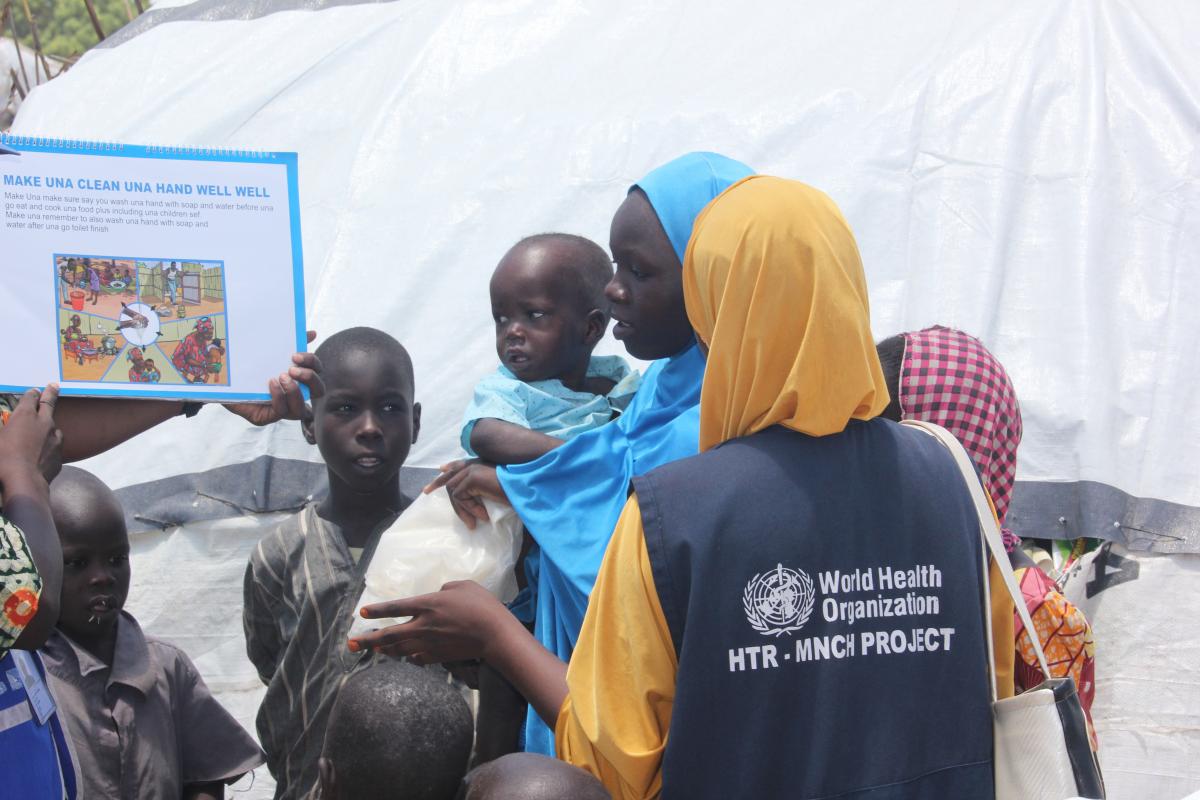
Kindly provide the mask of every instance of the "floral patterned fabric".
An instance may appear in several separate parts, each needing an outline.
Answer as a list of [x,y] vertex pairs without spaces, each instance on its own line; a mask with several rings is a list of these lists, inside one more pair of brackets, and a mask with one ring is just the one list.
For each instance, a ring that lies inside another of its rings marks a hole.
[[[0,514],[0,657],[4,656],[36,613],[42,585],[41,580],[22,532]],[[17,405],[20,396],[9,394],[0,394],[0,424],[7,423],[10,413]]]
[[[1035,567],[1016,571],[1016,576],[1052,675],[1056,677],[1073,677],[1088,725],[1089,736],[1094,750],[1098,745],[1090,714],[1095,692],[1095,647],[1091,628],[1083,613],[1064,597],[1055,583],[1040,569]],[[1042,684],[1043,678],[1029,634],[1018,615],[1015,622],[1017,654],[1015,681],[1018,693]]]
[[23,534],[19,528],[0,515],[0,657],[10,649],[37,611],[42,582]]

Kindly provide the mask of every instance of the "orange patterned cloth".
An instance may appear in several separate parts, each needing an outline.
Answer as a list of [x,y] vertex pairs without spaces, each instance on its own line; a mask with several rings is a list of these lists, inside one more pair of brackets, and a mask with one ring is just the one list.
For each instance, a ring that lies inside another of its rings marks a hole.
[[10,649],[26,626],[36,613],[42,583],[27,544],[20,529],[0,516],[0,658]]
[[[1093,749],[1098,749],[1098,744],[1090,715],[1095,689],[1094,677],[1095,649],[1091,628],[1083,613],[1062,595],[1058,587],[1041,569],[1034,567],[1019,570],[1015,573],[1052,675],[1056,677],[1071,676],[1074,680],[1085,716]],[[1015,680],[1018,693],[1042,683],[1043,678],[1030,637],[1019,616],[1014,615],[1017,651]]]
[[[42,584],[41,580],[22,532],[19,528],[0,515],[0,659],[4,656],[36,613]],[[11,412],[19,400],[19,396],[8,394],[0,394],[0,425],[7,424]]]

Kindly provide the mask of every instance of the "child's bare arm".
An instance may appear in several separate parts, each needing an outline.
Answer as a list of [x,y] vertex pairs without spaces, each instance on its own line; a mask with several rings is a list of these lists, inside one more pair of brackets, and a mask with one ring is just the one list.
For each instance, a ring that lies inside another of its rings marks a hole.
[[471,432],[470,439],[471,449],[483,460],[502,465],[523,463],[534,460],[563,444],[563,440],[530,430],[517,425],[493,418],[486,418],[477,420]]
[[520,731],[525,722],[527,704],[524,698],[506,679],[484,662],[479,669],[479,699],[476,724],[476,748],[474,766],[490,761],[519,750],[518,744]]

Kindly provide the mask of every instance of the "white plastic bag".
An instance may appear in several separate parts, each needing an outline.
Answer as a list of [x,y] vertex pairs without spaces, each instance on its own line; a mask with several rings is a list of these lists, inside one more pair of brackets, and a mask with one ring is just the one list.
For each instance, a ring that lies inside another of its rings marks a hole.
[[512,600],[517,592],[514,568],[521,549],[521,522],[510,506],[487,502],[490,522],[480,522],[472,531],[457,517],[445,490],[426,495],[420,495],[382,536],[366,572],[364,590],[356,606],[355,618],[350,631],[351,636],[406,621],[409,617],[366,620],[357,612],[365,605],[434,592],[451,580],[474,580],[504,602]]

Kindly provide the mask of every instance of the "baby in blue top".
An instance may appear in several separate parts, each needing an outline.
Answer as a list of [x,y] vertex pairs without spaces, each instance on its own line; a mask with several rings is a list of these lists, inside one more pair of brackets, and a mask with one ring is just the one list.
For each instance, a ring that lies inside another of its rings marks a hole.
[[[640,377],[619,356],[592,356],[609,323],[609,305],[603,293],[615,270],[605,250],[585,237],[550,232],[525,238],[504,254],[489,283],[500,368],[477,383],[473,400],[466,413],[461,438],[463,448],[472,455],[503,466],[532,461],[579,434],[606,424],[624,410],[638,388]],[[520,735],[526,712],[524,699],[486,667],[478,673],[481,693],[477,724],[477,751],[481,762],[521,748]],[[527,584],[509,607],[527,625],[533,623],[541,551],[527,538],[523,566]]]
[[465,416],[461,442],[467,453],[497,464],[515,464],[533,460],[580,433],[607,423],[625,408],[638,387],[639,377],[620,356],[595,356],[591,353],[606,331],[609,315],[604,289],[614,273],[611,260],[602,248],[584,237],[551,232],[524,238],[508,251],[497,266],[489,285],[496,328],[496,348],[502,366],[479,382]]

